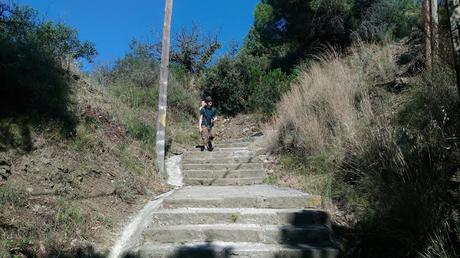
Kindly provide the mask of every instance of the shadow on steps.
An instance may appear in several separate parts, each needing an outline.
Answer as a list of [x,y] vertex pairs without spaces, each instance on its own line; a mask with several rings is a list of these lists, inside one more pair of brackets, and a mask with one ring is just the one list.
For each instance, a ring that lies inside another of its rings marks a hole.
[[167,258],[230,258],[232,254],[232,247],[220,248],[210,242],[208,242],[205,244],[193,246],[187,246],[176,248],[178,249],[171,255]]
[[287,250],[296,250],[294,256],[286,251],[282,251],[273,256],[276,258],[298,257],[301,258],[334,258],[339,257],[340,249],[334,234],[331,223],[330,216],[327,212],[319,210],[304,210],[291,214],[289,224],[280,228],[281,234],[280,244]]
[[[163,251],[152,253],[146,250],[142,253],[143,257],[182,258],[225,258],[236,257],[259,258],[338,258],[340,252],[331,229],[330,220],[328,213],[317,210],[305,210],[291,213],[285,215],[288,222],[285,226],[280,226],[277,234],[272,234],[268,232],[259,232],[267,236],[262,238],[264,243],[257,243],[258,240],[253,239],[254,243],[246,245],[233,245],[229,248],[211,241],[204,244],[190,245],[177,247],[170,251]],[[211,239],[214,240],[224,241],[224,239]],[[276,243],[270,243],[273,239]]]

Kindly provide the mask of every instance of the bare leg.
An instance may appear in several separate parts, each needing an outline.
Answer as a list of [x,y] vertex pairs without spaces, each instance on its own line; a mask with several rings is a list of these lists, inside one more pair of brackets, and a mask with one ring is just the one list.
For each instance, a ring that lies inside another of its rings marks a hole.
[[206,146],[207,146],[209,151],[212,151],[213,150],[212,141],[214,137],[212,133],[212,128],[208,128],[208,142]]
[[202,130],[201,135],[203,142],[204,146],[207,147],[209,142],[209,131],[207,127],[206,126],[202,126]]

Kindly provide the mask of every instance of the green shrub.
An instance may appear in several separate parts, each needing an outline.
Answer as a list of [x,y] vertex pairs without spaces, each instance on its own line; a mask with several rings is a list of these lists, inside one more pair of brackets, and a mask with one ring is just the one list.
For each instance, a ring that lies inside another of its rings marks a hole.
[[128,128],[128,134],[145,144],[150,145],[154,144],[155,138],[155,130],[151,125],[140,119],[136,117],[132,117],[128,122],[127,124]]
[[375,0],[367,1],[361,1],[360,5],[356,4],[357,8],[362,7],[363,4],[367,4],[367,8],[363,10],[359,10],[361,16],[357,17],[361,21],[355,30],[361,39],[371,41],[382,41],[388,38],[402,38],[410,35],[412,29],[419,23],[420,9],[420,5],[411,0]]
[[[100,69],[92,75],[100,81],[108,81],[108,87],[112,94],[133,108],[149,109],[156,110],[158,104],[159,90],[159,65],[155,57],[152,45],[133,40],[130,46],[130,50],[124,57],[117,60],[113,69],[106,71]],[[171,74],[168,86],[168,109],[173,111],[177,110],[188,115],[196,116],[198,99],[195,89],[190,89],[189,84],[193,77],[179,66],[172,65],[170,71]]]
[[219,59],[215,65],[209,68],[202,79],[201,84],[204,91],[213,97],[214,102],[221,112],[228,115],[234,115],[241,112],[254,111],[259,112],[265,115],[273,112],[276,103],[280,98],[282,93],[287,90],[288,84],[292,77],[287,75],[279,69],[269,70],[265,60],[262,58],[256,58],[246,54],[242,51],[239,55],[235,57],[227,55]]
[[241,71],[245,68],[236,60],[227,55],[218,60],[216,64],[209,69],[204,76],[202,83],[203,91],[211,95],[215,104],[222,113],[232,115],[245,110],[247,106],[247,100],[250,90],[245,81],[244,75]]
[[109,89],[114,96],[118,98],[124,103],[126,103],[129,107],[134,108],[156,108],[158,104],[158,96],[159,94],[158,87],[149,87],[143,88],[137,87],[131,84],[121,81],[117,81],[109,86]]
[[0,24],[0,76],[2,80],[0,87],[0,116],[15,117],[34,115],[32,121],[47,119],[57,119],[63,121],[65,126],[72,127],[74,121],[70,110],[72,90],[71,85],[72,80],[67,70],[71,61],[81,58],[92,59],[96,52],[92,44],[88,42],[80,42],[76,31],[62,24],[55,24],[51,22],[41,22],[33,9],[16,5],[8,6],[1,3]]
[[249,101],[251,108],[256,111],[267,115],[271,115],[274,111],[277,103],[280,99],[283,93],[288,89],[289,83],[289,77],[279,69],[276,69],[269,72],[262,74],[259,78],[255,78],[251,83],[252,85],[251,94],[249,97]]
[[22,151],[27,152],[32,149],[32,139],[31,135],[33,128],[27,118],[16,118],[0,118],[0,151],[4,151],[11,148]]
[[186,84],[186,78],[182,78],[182,82],[175,79],[171,80],[168,89],[168,107],[175,115],[180,117],[181,114],[183,118],[189,117],[196,118],[198,115],[198,108],[197,108],[199,100],[198,94],[196,93],[196,89],[187,89]]
[[[95,81],[102,82],[121,105],[115,112],[123,124],[127,127],[128,135],[140,142],[142,147],[150,153],[154,153],[156,132],[155,128],[157,116],[159,93],[158,62],[154,54],[153,45],[133,41],[127,54],[118,60],[113,68],[101,67],[91,75]],[[196,78],[181,66],[171,63],[168,87],[167,120],[168,139],[167,137],[166,151],[175,142],[181,144],[190,144],[196,137],[189,129],[196,123],[198,114],[199,94],[194,82]]]
[[84,122],[85,123],[80,123],[76,128],[74,137],[71,140],[69,147],[75,150],[80,151],[84,150],[86,147],[86,149],[90,149],[95,143],[95,139],[94,135],[92,135],[93,131],[91,129],[89,124]]
[[112,82],[119,82],[141,88],[157,88],[159,83],[159,65],[152,52],[151,46],[147,44],[134,40],[133,39],[129,46],[130,50],[124,57],[117,60],[113,69],[110,71],[109,76]]

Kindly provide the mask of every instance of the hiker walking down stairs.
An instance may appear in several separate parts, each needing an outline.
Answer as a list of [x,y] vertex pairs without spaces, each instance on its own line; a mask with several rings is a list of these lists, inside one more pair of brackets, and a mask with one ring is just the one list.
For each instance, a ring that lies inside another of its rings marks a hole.
[[211,96],[207,96],[205,99],[205,106],[202,108],[200,108],[199,129],[201,136],[203,140],[204,146],[202,149],[202,152],[206,147],[209,151],[213,151],[212,142],[213,137],[212,132],[212,128],[216,119],[216,110],[213,106],[212,100]]

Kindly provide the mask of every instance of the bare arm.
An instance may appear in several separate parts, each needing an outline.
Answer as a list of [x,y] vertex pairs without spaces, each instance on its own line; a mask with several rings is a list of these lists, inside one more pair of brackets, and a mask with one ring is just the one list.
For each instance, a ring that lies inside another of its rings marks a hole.
[[200,115],[199,120],[199,124],[198,126],[200,133],[202,129],[201,127],[203,116],[204,115]]

